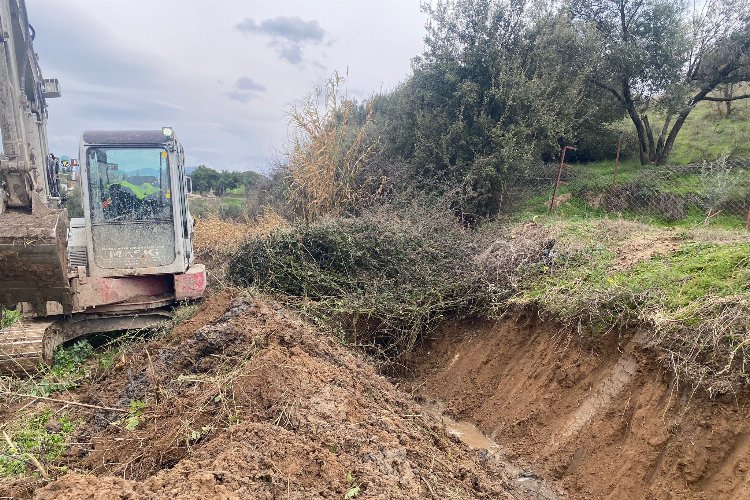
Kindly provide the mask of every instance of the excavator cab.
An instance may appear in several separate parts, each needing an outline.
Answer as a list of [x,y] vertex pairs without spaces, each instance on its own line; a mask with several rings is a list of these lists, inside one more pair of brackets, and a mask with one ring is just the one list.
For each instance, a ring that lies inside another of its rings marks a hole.
[[185,174],[184,150],[170,127],[161,130],[145,131],[87,131],[83,133],[80,149],[83,204],[85,219],[85,234],[88,276],[103,277],[186,273],[192,262],[193,221],[188,208],[188,179]]

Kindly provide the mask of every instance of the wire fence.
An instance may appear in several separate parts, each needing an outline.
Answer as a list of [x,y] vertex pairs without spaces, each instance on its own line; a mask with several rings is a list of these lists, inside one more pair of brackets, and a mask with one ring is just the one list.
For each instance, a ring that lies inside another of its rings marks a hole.
[[551,212],[575,209],[627,216],[651,218],[669,222],[688,220],[706,224],[720,222],[725,225],[750,228],[750,162],[746,159],[734,159],[724,156],[714,161],[682,166],[663,166],[610,163],[546,165],[529,174],[526,181],[537,186],[540,194],[545,191],[546,209]]

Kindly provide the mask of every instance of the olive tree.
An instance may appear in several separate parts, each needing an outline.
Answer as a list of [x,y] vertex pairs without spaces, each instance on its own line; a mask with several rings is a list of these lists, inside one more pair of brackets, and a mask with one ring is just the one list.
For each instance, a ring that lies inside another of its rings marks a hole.
[[668,160],[678,134],[692,110],[701,101],[725,102],[750,98],[750,94],[722,92],[729,85],[750,81],[750,0],[708,0],[691,4],[684,0],[571,0],[570,9],[584,41],[597,47],[590,83],[607,92],[625,109],[636,130],[641,164],[664,164]]

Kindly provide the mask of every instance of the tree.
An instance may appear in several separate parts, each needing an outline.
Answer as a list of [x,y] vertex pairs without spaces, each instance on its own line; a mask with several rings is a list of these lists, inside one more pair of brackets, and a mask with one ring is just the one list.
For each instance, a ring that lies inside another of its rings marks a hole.
[[533,8],[522,0],[452,0],[424,6],[429,17],[424,54],[413,62],[413,76],[394,92],[379,99],[377,105],[386,145],[392,154],[407,161],[416,182],[425,184],[438,177],[460,191],[459,211],[469,219],[498,212],[508,193],[523,176],[524,169],[545,155],[556,155],[560,140],[574,142],[579,120],[588,118],[577,110],[585,108],[585,79],[592,59],[564,11],[551,8]]
[[217,196],[223,196],[226,192],[239,186],[239,172],[230,172],[225,170],[218,174],[218,178],[215,183],[213,187],[214,194]]
[[[693,109],[701,101],[727,102],[750,97],[750,94],[715,95],[719,87],[750,80],[750,0],[708,0],[694,4],[699,6],[690,10],[685,0],[571,0],[571,10],[586,43],[597,46],[595,64],[590,80],[593,85],[609,92],[626,111],[636,130],[641,164],[664,164],[668,159],[680,130]],[[652,112],[663,117],[660,128],[652,121]]]
[[203,195],[204,195],[214,190],[219,181],[219,173],[215,170],[205,166],[206,165],[199,165],[196,169],[190,176],[192,180],[193,190]]

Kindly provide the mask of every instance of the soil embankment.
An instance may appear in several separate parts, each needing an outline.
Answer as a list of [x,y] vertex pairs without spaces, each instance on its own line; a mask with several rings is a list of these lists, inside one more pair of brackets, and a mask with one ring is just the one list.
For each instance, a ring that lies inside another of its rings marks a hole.
[[[207,301],[194,319],[177,327],[169,338],[140,344],[86,384],[60,397],[93,407],[56,405],[53,411],[79,423],[70,450],[54,470],[64,464],[70,472],[48,483],[28,477],[0,484],[0,495],[41,499],[130,498],[172,499],[180,498],[528,498],[539,486],[519,477],[501,461],[471,449],[446,433],[439,421],[378,373],[365,359],[304,322],[279,305],[259,298],[220,295]],[[6,409],[5,417],[42,408],[46,403],[42,401]],[[133,408],[133,401],[141,402],[140,410],[124,415],[109,408]]]
[[507,320],[497,323],[483,322],[446,325],[415,357],[415,387],[428,398],[441,400],[450,416],[471,421],[498,444],[510,459],[535,464],[535,471],[548,480],[560,480],[571,498],[750,498],[750,404],[741,397],[717,400],[678,389],[653,357],[653,352],[642,349],[644,335],[611,335],[594,350],[581,345],[576,337],[571,337],[547,325]]

